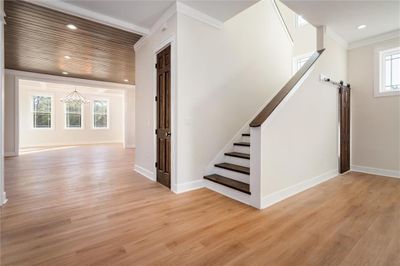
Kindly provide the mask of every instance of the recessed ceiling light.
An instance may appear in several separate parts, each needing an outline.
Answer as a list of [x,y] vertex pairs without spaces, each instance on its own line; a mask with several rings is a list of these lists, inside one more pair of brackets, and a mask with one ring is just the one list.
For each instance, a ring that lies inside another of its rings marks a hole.
[[72,24],[68,24],[67,27],[68,28],[72,30],[76,30],[78,28],[76,26]]
[[124,82],[128,82],[129,80],[128,79],[124,79]]
[[62,74],[66,75],[70,74],[68,72],[64,71],[63,70]]
[[71,57],[67,55],[63,57],[66,59],[71,59]]
[[366,25],[362,24],[364,25],[360,25],[356,28],[360,29],[362,29],[366,28]]

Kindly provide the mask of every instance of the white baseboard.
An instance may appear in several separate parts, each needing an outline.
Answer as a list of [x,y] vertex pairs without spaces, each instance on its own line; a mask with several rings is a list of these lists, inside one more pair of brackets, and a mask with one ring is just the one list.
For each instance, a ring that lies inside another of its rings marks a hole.
[[261,209],[266,208],[283,200],[308,189],[339,175],[336,169],[335,170],[331,170],[314,178],[308,179],[299,183],[289,187],[273,193],[263,197],[261,201]]
[[173,185],[172,186],[172,191],[177,194],[186,192],[202,188],[204,188],[204,180],[197,180],[195,181],[187,182],[179,184]]
[[134,169],[135,171],[149,179],[153,181],[156,181],[156,179],[154,174],[155,173],[143,167],[136,165],[135,164]]
[[134,149],[137,147],[134,145],[126,145],[125,148],[130,149]]
[[3,192],[3,196],[1,197],[0,206],[1,206],[7,203],[8,200],[6,196],[6,192]]
[[4,157],[13,157],[18,156],[17,152],[4,152]]
[[216,192],[233,199],[248,205],[250,205],[250,195],[243,193],[225,186],[216,183],[208,180],[204,180],[204,183],[205,187]]
[[400,171],[383,169],[376,168],[363,166],[351,165],[351,170],[355,172],[359,172],[376,175],[385,176],[389,177],[400,178]]
[[71,146],[84,145],[103,144],[122,144],[122,141],[114,140],[116,141],[89,141],[85,142],[69,143],[70,142],[62,143],[64,142],[56,143],[49,143],[38,145],[31,145],[20,147],[21,149],[26,148],[40,148],[44,147],[63,146]]

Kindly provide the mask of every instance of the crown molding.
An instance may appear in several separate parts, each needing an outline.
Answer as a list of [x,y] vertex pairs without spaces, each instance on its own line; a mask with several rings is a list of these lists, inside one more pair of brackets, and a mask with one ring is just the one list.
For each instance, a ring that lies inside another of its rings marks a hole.
[[376,43],[392,39],[397,38],[400,40],[400,30],[395,30],[393,31],[388,32],[378,35],[374,36],[364,39],[357,41],[351,42],[349,45],[349,49],[359,48],[360,47],[365,46]]
[[102,24],[123,30],[141,35],[149,35],[149,29],[130,23],[102,14],[82,8],[73,5],[63,1],[57,0],[42,0],[38,1],[28,0],[22,0],[36,5],[37,5],[55,10],[72,15],[96,22]]
[[176,2],[174,2],[160,17],[152,26],[148,35],[141,38],[134,45],[134,50],[136,51],[140,49],[146,42],[148,38],[149,37],[161,28],[166,26],[167,21],[176,14],[177,10]]
[[329,27],[325,27],[325,31],[327,35],[328,36],[335,41],[344,48],[347,49],[349,45],[347,41],[346,41],[339,35],[331,29]]
[[155,32],[164,26],[167,21],[177,13],[177,3],[175,2],[170,5],[170,6],[160,17],[152,26],[150,29],[149,35],[153,34]]
[[183,14],[194,19],[221,30],[223,27],[223,22],[222,22],[211,17],[182,3],[177,1],[170,6],[152,26],[148,35],[142,37],[139,41],[135,43],[134,47],[135,51],[139,50],[146,42],[149,37],[156,32],[162,28],[166,26],[167,21],[177,13]]
[[205,14],[178,1],[176,4],[177,8],[177,12],[185,15],[204,23],[209,25],[218,29],[222,29],[224,24],[223,23],[223,22],[209,16]]

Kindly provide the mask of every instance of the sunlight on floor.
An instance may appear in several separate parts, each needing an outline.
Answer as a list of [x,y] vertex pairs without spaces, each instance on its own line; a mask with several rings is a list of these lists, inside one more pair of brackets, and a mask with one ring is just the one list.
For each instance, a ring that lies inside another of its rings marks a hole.
[[19,155],[23,155],[35,153],[50,151],[61,150],[75,148],[79,146],[60,146],[58,147],[44,147],[26,148],[20,149],[19,154]]

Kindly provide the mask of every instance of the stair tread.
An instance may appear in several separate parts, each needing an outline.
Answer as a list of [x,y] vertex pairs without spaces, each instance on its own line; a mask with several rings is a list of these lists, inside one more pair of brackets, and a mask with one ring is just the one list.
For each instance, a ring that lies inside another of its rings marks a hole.
[[234,145],[239,146],[250,146],[250,143],[248,142],[237,142],[235,143],[234,144]]
[[229,152],[225,153],[225,155],[233,157],[241,158],[246,159],[250,159],[250,154],[243,153],[237,152]]
[[250,136],[250,133],[243,133],[242,136]]
[[229,163],[219,163],[221,164],[217,164],[214,166],[221,168],[228,170],[229,170],[245,174],[249,175],[250,173],[250,168],[248,167],[237,165]]
[[248,184],[232,179],[216,174],[211,174],[213,175],[204,176],[205,179],[209,180],[228,187],[242,192],[247,194],[251,194],[249,184]]

